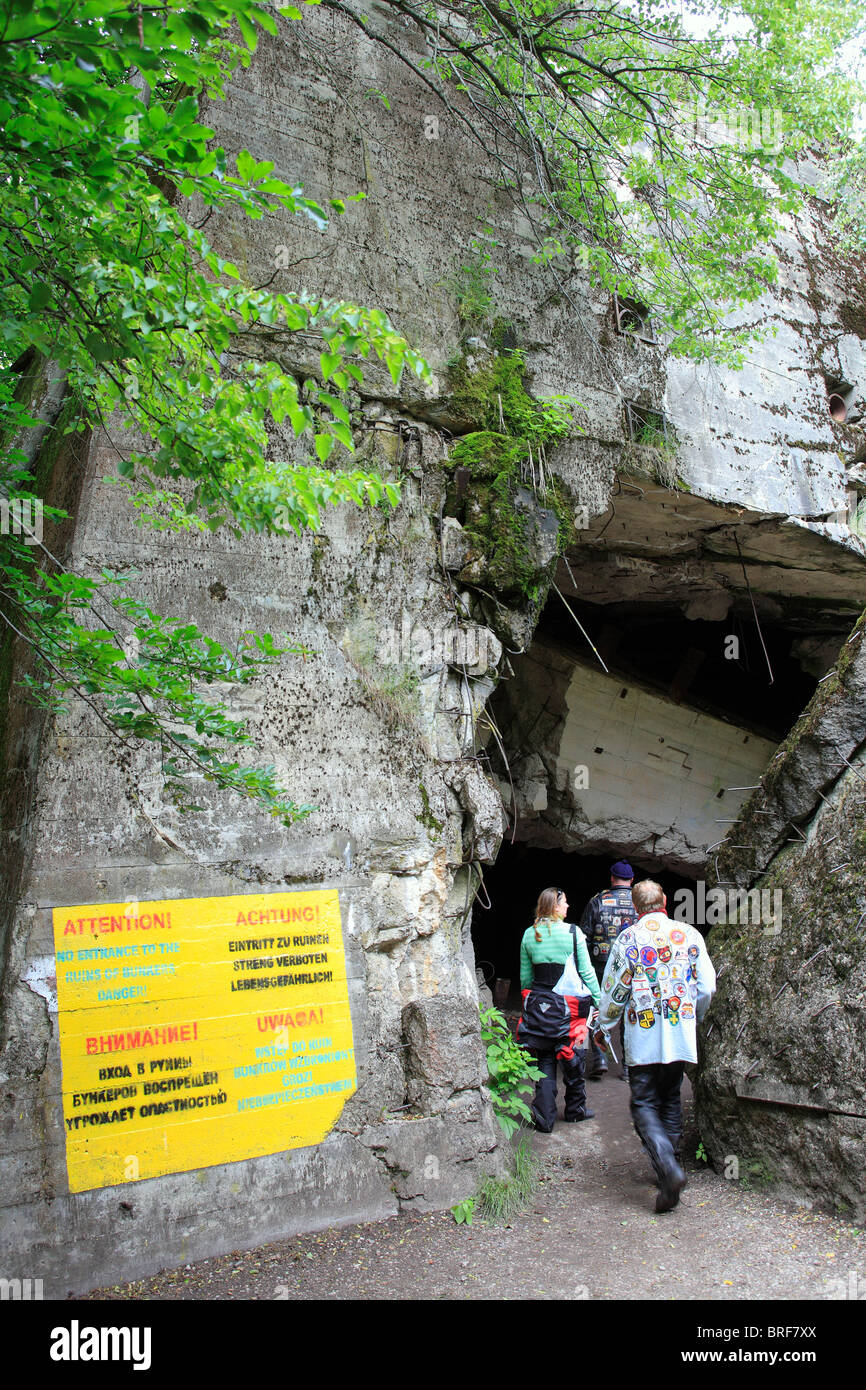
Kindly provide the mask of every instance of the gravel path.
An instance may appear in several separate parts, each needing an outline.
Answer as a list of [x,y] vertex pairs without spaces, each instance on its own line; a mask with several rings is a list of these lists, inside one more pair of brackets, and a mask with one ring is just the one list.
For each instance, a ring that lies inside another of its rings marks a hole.
[[[249,1299],[260,1300],[402,1300],[599,1299],[822,1300],[841,1296],[838,1280],[866,1295],[866,1235],[843,1222],[787,1204],[740,1181],[726,1181],[693,1158],[686,1162],[690,1181],[673,1213],[654,1215],[652,1172],[629,1123],[627,1086],[611,1075],[589,1088],[596,1119],[577,1125],[558,1125],[552,1135],[529,1136],[541,1180],[528,1209],[505,1226],[478,1222],[458,1226],[447,1212],[338,1228],[200,1262],[141,1281],[91,1292],[88,1299],[203,1300]],[[695,1155],[696,1136],[687,1123],[686,1154]]]

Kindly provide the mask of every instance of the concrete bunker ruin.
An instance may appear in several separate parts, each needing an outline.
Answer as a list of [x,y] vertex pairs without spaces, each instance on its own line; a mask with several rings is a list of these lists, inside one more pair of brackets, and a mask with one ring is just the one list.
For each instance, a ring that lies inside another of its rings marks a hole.
[[[845,392],[866,382],[866,325],[856,268],[825,256],[826,216],[817,202],[783,229],[779,286],[759,306],[778,332],[739,374],[666,357],[643,304],[615,305],[574,266],[560,295],[534,259],[534,239],[459,126],[417,150],[426,91],[360,29],[334,12],[305,20],[332,82],[304,77],[304,30],[262,40],[250,69],[237,73],[228,102],[202,112],[231,155],[248,145],[320,200],[364,184],[369,194],[328,232],[326,268],[311,290],[381,305],[432,364],[431,389],[370,371],[353,413],[361,461],[402,483],[396,513],[330,512],[317,535],[172,537],[137,530],[110,476],[118,454],[107,436],[76,437],[76,459],[56,465],[70,512],[69,566],[136,562],[144,595],[161,613],[186,613],[227,643],[246,627],[284,630],[318,654],[230,698],[295,798],[319,809],[287,835],[257,809],[205,792],[203,815],[183,821],[162,794],[158,772],[141,752],[126,762],[79,712],[43,731],[19,709],[8,749],[9,785],[30,797],[9,822],[2,1070],[4,1271],[41,1272],[59,1294],[324,1225],[450,1206],[504,1161],[487,1093],[472,965],[494,953],[502,975],[540,887],[558,882],[578,912],[621,853],[674,889],[712,877],[725,820],[741,819],[717,860],[723,882],[785,888],[785,932],[777,949],[759,934],[719,942],[720,989],[705,1047],[701,1133],[716,1156],[737,1144],[817,1202],[834,1192],[854,1206],[863,1159],[863,990],[863,731],[866,727],[866,669],[850,630],[866,601],[863,545],[849,524],[866,479]],[[117,1187],[68,1189],[51,913],[57,906],[321,890],[340,894],[359,1088],[322,1144],[287,1149]],[[576,532],[560,557],[556,513],[526,485],[509,513],[534,519],[538,562],[523,593],[496,583],[495,527],[470,529],[449,513],[445,435],[490,431],[479,383],[495,347],[491,324],[468,337],[449,286],[476,237],[482,208],[500,243],[495,306],[503,351],[524,351],[527,391],[538,401],[566,392],[582,403],[579,431],[548,458]],[[273,280],[277,245],[281,288],[299,287],[322,242],[302,220],[239,226],[217,214],[207,232],[253,286]],[[481,865],[498,917],[476,905],[474,951],[468,916]],[[432,635],[424,653],[405,651],[403,618]],[[303,379],[316,362],[295,342],[285,360]],[[449,636],[459,628],[472,638],[469,677]],[[661,414],[674,432],[676,449],[650,442]],[[392,634],[377,671],[365,638]],[[487,722],[494,722],[507,754],[510,779]],[[277,451],[292,458],[293,440],[274,438]],[[642,414],[628,429],[626,400]]]
[[[636,478],[620,477],[608,513],[596,518],[557,565],[553,586],[527,649],[509,652],[505,676],[489,702],[489,719],[497,734],[486,746],[510,822],[495,862],[486,869],[471,917],[474,949],[485,983],[510,981],[509,1003],[518,1006],[518,946],[542,887],[562,886],[570,900],[569,920],[578,921],[587,900],[607,883],[611,860],[627,858],[639,877],[657,877],[668,894],[669,909],[706,931],[720,920],[712,861],[775,754],[835,661],[866,596],[866,572],[859,558],[836,555],[833,570],[826,569],[823,538],[780,519],[753,516]],[[755,894],[746,906],[756,922],[762,907]]]

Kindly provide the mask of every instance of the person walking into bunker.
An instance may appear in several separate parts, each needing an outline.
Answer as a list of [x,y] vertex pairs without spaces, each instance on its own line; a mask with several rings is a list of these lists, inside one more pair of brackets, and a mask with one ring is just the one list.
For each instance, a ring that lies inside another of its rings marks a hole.
[[[550,1134],[556,1121],[557,1063],[562,1065],[565,1090],[565,1120],[572,1123],[593,1117],[594,1111],[587,1109],[584,1070],[584,1051],[591,1006],[599,1004],[600,990],[581,929],[565,920],[569,906],[563,889],[547,888],[539,895],[533,925],[526,930],[521,943],[520,970],[523,1010],[517,1028],[517,1041],[531,1053],[543,1074],[537,1085],[531,1108],[535,1129]],[[566,967],[570,967],[565,986],[561,983]],[[564,986],[575,993],[562,993]]]
[[[588,950],[600,984],[601,983],[612,946],[618,934],[633,922],[635,914],[632,901],[631,888],[634,876],[631,864],[619,859],[610,869],[610,888],[597,893],[588,903],[580,920],[580,927],[586,938]],[[608,1070],[605,1054],[590,1034],[586,1072],[587,1080],[601,1080]],[[622,1077],[627,1080],[627,1073],[624,1067]]]
[[658,1184],[655,1210],[662,1213],[675,1208],[687,1178],[682,1166],[682,1124],[681,1087],[685,1062],[697,1062],[696,1024],[703,1018],[715,991],[716,975],[702,936],[694,927],[667,917],[664,890],[651,879],[635,884],[632,893],[637,920],[614,940],[603,979],[598,1027],[606,1036],[625,1013],[624,1046],[631,1094],[630,1107],[634,1126],[652,1161]]

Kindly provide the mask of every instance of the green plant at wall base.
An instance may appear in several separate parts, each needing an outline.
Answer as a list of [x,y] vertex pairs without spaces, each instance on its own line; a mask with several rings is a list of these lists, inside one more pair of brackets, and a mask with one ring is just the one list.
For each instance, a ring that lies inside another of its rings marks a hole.
[[537,1173],[535,1164],[525,1139],[521,1139],[514,1150],[514,1172],[503,1179],[488,1177],[477,1192],[477,1204],[482,1214],[494,1221],[506,1222],[521,1211],[531,1198],[537,1187]]
[[764,1158],[759,1158],[748,1161],[744,1166],[745,1172],[741,1173],[740,1182],[741,1186],[747,1190],[760,1190],[771,1185],[776,1181],[776,1177]]
[[701,1139],[698,1144],[695,1155],[696,1159],[705,1163],[709,1161],[709,1156]]
[[479,1215],[495,1222],[507,1222],[524,1209],[537,1187],[537,1174],[535,1164],[525,1139],[521,1139],[514,1151],[514,1172],[503,1178],[487,1177],[476,1193],[451,1209],[456,1223],[471,1225],[474,1217]]
[[456,1204],[451,1210],[455,1221],[458,1224],[472,1225],[476,1205],[477,1197],[473,1195]]
[[522,1121],[530,1121],[531,1115],[526,1098],[534,1088],[534,1083],[542,1077],[542,1073],[534,1064],[530,1056],[514,1039],[503,1014],[495,1008],[480,1008],[482,1040],[485,1044],[491,1096],[494,1112],[504,1133],[509,1136],[518,1129]]

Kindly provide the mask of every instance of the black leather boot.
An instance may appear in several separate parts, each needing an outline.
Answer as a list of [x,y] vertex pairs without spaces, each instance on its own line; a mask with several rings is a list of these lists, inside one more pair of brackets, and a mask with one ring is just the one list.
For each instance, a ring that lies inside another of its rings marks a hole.
[[672,1103],[671,1090],[681,1082],[682,1067],[679,1067],[679,1080],[671,1068],[680,1064],[657,1064],[649,1066],[633,1066],[628,1070],[631,1093],[631,1112],[636,1131],[644,1143],[653,1165],[659,1189],[654,1210],[659,1213],[674,1209],[686,1180],[685,1173],[677,1159],[671,1140],[662,1118],[663,1109],[670,1109]]

